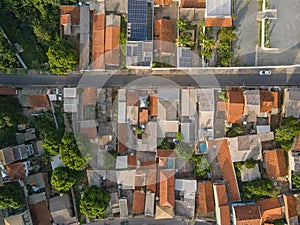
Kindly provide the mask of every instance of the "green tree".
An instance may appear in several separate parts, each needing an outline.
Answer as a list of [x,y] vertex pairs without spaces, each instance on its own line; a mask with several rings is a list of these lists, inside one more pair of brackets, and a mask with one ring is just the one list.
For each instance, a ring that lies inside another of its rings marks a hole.
[[6,147],[10,145],[14,145],[15,143],[15,133],[17,130],[17,124],[21,123],[25,121],[25,119],[22,114],[21,110],[21,106],[16,98],[7,96],[8,97],[0,96],[0,148]]
[[210,173],[211,168],[207,158],[206,155],[202,155],[196,156],[194,153],[190,161],[193,161],[195,164],[195,172],[197,177],[201,178],[206,176],[209,171]]
[[218,36],[219,40],[223,41],[224,42],[229,41],[231,42],[235,40],[236,36],[236,35],[233,31],[233,29],[229,28],[222,28],[219,33]]
[[233,126],[228,132],[228,135],[226,136],[230,137],[234,137],[239,136],[243,134],[244,134],[246,128],[245,125],[237,125]]
[[7,41],[4,37],[1,31],[0,32],[0,69],[12,68],[16,68],[20,67],[20,65],[17,59],[14,51]]
[[292,175],[292,183],[293,187],[298,188],[296,189],[300,189],[300,174],[299,173],[295,173],[295,171]]
[[300,134],[300,123],[296,118],[292,117],[287,117],[289,118],[284,118],[279,128],[276,130],[275,135],[275,141],[278,142],[285,151],[289,151],[291,149],[293,141],[294,138]]
[[201,52],[200,50],[201,55],[203,55],[206,60],[208,60],[210,59],[212,55],[212,51],[216,48],[216,42],[214,38],[203,34],[199,36],[199,44],[201,48]]
[[181,19],[176,22],[177,27],[181,33],[182,32],[184,31],[188,28],[189,24],[188,21],[184,19]]
[[183,134],[181,132],[177,132],[176,135],[176,139],[179,141],[181,141],[183,137]]
[[80,170],[84,169],[87,165],[87,161],[86,160],[82,155],[78,147],[74,136],[73,133],[65,133],[62,139],[62,143],[59,149],[59,151],[61,155],[61,159],[68,168],[75,170]]
[[68,41],[61,39],[57,37],[55,42],[50,46],[46,54],[48,58],[48,62],[50,66],[50,71],[54,74],[60,75],[68,73],[66,72],[68,71],[72,71],[76,70],[77,57],[77,53],[76,51]]
[[193,42],[195,41],[191,40],[191,34],[189,33],[183,32],[182,31],[178,37],[177,36],[176,42],[178,46],[183,47],[193,47],[195,43]]
[[22,189],[18,183],[9,183],[2,186],[0,186],[0,209],[2,209],[11,208],[16,209],[20,207],[24,204],[24,202],[22,194]]
[[272,180],[268,179],[257,179],[255,180],[250,182],[243,186],[242,193],[243,197],[247,200],[252,199],[257,200],[264,197],[273,197],[277,196],[280,192],[281,191],[277,190],[274,188]]
[[57,167],[59,168],[55,168],[52,172],[51,179],[51,185],[55,187],[55,189],[59,191],[66,192],[70,190],[72,186],[76,183],[76,172],[66,167]]
[[82,195],[80,203],[80,212],[84,214],[90,218],[98,218],[98,219],[102,218],[104,214],[110,200],[110,195],[108,191],[104,189],[102,189],[96,186],[90,186],[85,189]]
[[175,150],[175,152],[178,156],[180,158],[184,159],[188,161],[190,160],[194,153],[194,148],[183,142],[179,142],[175,147],[174,152]]
[[246,168],[250,169],[255,168],[256,164],[256,162],[253,158],[249,158],[251,159],[244,161],[244,164]]

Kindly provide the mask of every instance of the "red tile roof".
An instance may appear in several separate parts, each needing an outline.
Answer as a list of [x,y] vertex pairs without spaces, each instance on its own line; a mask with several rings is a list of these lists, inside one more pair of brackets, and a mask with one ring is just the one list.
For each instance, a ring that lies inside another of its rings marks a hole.
[[300,151],[300,135],[298,135],[295,146],[294,150],[296,151]]
[[14,88],[6,86],[1,86],[0,89],[0,95],[16,95],[16,90]]
[[240,201],[240,195],[235,172],[228,144],[228,140],[226,139],[222,139],[218,140],[208,141],[208,148],[213,148],[214,145],[216,145],[217,155],[221,171],[222,171],[222,175],[227,187],[229,195],[229,200],[232,201]]
[[111,50],[119,47],[119,41],[120,27],[118,26],[107,26],[105,29],[105,51],[109,51]]
[[145,193],[140,191],[136,191],[135,189],[133,196],[133,202],[132,213],[144,213],[145,203]]
[[260,90],[260,111],[263,112],[270,112],[272,109],[274,102],[274,97],[271,91],[265,90]]
[[128,167],[134,167],[135,168],[137,164],[137,160],[136,155],[130,155],[127,157],[127,161]]
[[214,197],[217,199],[219,206],[223,206],[228,205],[228,199],[227,194],[226,187],[224,183],[218,183],[214,184],[215,186],[217,196]]
[[151,191],[152,193],[156,193],[157,176],[157,169],[153,168],[151,169],[147,169],[146,172],[146,187],[147,191]]
[[272,108],[280,108],[280,92],[272,92],[273,98],[273,103]]
[[157,104],[158,106],[157,102],[158,96],[157,94],[151,94],[150,97],[150,114],[151,116],[156,117],[157,115]]
[[27,176],[26,177],[25,167],[23,163],[21,162],[17,162],[19,163],[15,163],[6,165],[7,170],[9,178],[12,181],[19,180],[25,180]]
[[176,158],[177,156],[176,151],[175,153],[174,149],[157,149],[157,157],[163,157],[163,158],[167,157],[172,158]]
[[175,181],[175,172],[172,170],[161,170],[160,173],[160,206],[169,206],[174,207],[175,203],[174,195]]
[[84,89],[83,87],[83,92],[81,96],[82,101],[82,105],[96,105],[97,95],[97,88],[95,87],[85,87]]
[[205,25],[208,27],[231,27],[232,25],[232,19],[231,17],[227,18],[212,18],[210,17],[205,19]]
[[282,214],[281,206],[278,198],[277,197],[273,197],[273,198],[264,199],[264,200],[257,201],[257,203],[260,207],[262,218],[262,223],[268,222],[272,222],[275,220],[281,219],[283,215]]
[[231,224],[230,219],[231,219],[229,207],[228,205],[224,205],[226,206],[221,206],[220,209],[221,224],[224,225],[229,225]]
[[126,152],[126,124],[124,123],[118,123],[118,153],[122,153]]
[[119,66],[120,62],[120,49],[118,48],[114,48],[116,49],[113,49],[109,51],[105,52],[105,64],[108,65]]
[[93,27],[92,46],[92,58],[93,68],[96,69],[103,69],[104,67],[104,62],[105,42],[105,14],[94,14],[93,17]]
[[296,217],[297,215],[297,200],[295,196],[294,195],[286,196],[288,195],[283,195],[284,202],[285,206],[285,214],[287,221],[292,217]]
[[148,111],[149,113],[148,109],[142,109],[139,113],[139,123],[147,123],[148,121]]
[[227,121],[230,123],[236,123],[240,122],[241,119],[244,111],[244,97],[242,89],[238,88],[234,88],[236,89],[231,89],[227,91],[228,103],[228,110]]
[[60,23],[61,25],[65,25],[71,23],[71,15],[69,14],[64,14],[66,15],[61,15],[60,18]]
[[93,127],[89,128],[80,128],[80,134],[84,135],[85,137],[89,139],[93,139],[97,138],[97,131],[96,127]]
[[[71,20],[71,24],[74,25],[80,25],[80,8],[79,6],[71,5],[64,5],[60,6],[60,15],[63,15],[70,14]],[[60,21],[62,25],[63,24],[66,24],[66,18],[62,17]]]
[[228,106],[227,102],[219,101],[217,103],[217,110],[220,111],[227,111],[228,109],[227,110]]
[[236,225],[261,225],[261,215],[260,210],[258,204],[246,204],[244,205],[239,205],[233,206],[235,213]]
[[50,105],[49,100],[47,95],[39,94],[30,94],[29,97],[29,106],[33,108],[45,108],[50,109]]
[[32,216],[33,224],[38,225],[51,225],[51,219],[48,207],[47,202],[46,200],[39,202],[35,204],[30,205],[30,211]]
[[206,8],[206,0],[181,0],[180,3],[180,8]]
[[199,214],[204,214],[212,212],[214,212],[214,204],[213,189],[212,182],[208,181],[203,181],[205,182],[200,181],[202,182],[198,182],[198,193],[196,196],[196,213]]
[[285,176],[287,175],[287,170],[285,157],[284,152],[284,150],[280,149],[278,150],[268,150],[264,151],[264,155],[266,167],[266,171],[268,176],[272,178],[275,178]]
[[171,20],[163,19],[159,19],[161,20],[155,20],[154,23],[155,46],[155,50],[156,48],[159,52],[163,52],[172,53],[174,50],[174,45],[176,37],[175,30],[175,23]]
[[154,0],[154,5],[171,6],[170,5],[172,4],[172,0]]
[[127,91],[127,93],[126,102],[127,106],[138,106],[139,97],[139,93],[136,91]]

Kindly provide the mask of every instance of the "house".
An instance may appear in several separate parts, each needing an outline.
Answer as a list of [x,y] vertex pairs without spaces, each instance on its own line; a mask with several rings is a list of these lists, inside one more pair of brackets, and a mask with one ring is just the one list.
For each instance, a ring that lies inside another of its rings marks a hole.
[[120,24],[121,18],[119,15],[109,14],[111,15],[106,15],[105,37],[105,63],[106,65],[115,66],[119,66],[120,62],[119,36],[120,32]]
[[169,19],[160,19],[154,21],[154,38],[155,36],[154,47],[156,51],[162,54],[175,54],[175,50],[174,52],[175,47],[176,31],[176,27],[174,21],[173,21]]
[[286,102],[285,107],[285,117],[294,116],[292,117],[299,118],[300,116],[300,89],[298,88],[291,88],[285,90],[285,98]]
[[127,38],[126,49],[127,47],[126,56],[126,67],[143,67],[150,68],[152,64],[153,56],[153,2],[145,0],[128,0],[128,17],[127,34]]
[[150,116],[152,117],[156,117],[157,115],[157,107],[158,95],[156,94],[150,94]]
[[50,102],[47,95],[39,94],[30,94],[29,97],[29,107],[33,108],[35,110],[46,110],[50,109]]
[[30,205],[30,211],[32,216],[33,224],[36,225],[51,225],[51,219],[50,212],[49,212],[47,200],[44,200]]
[[10,181],[20,180],[24,180],[28,177],[29,173],[29,169],[30,165],[29,161],[25,161],[27,162],[19,162],[6,165],[6,167]]
[[155,193],[151,193],[150,191],[147,191],[145,199],[145,207],[144,212],[145,216],[153,216],[154,214],[155,197]]
[[261,213],[259,205],[255,203],[235,203],[231,205],[232,211],[233,224],[236,225],[248,224],[249,225],[261,225]]
[[227,139],[219,139],[217,140],[209,141],[207,142],[207,146],[211,155],[210,157],[214,157],[216,156],[219,162],[219,167],[220,167],[224,182],[225,180],[228,191],[229,195],[229,201],[240,201],[240,195],[234,167],[233,163],[232,156],[230,152]]
[[283,218],[283,207],[280,202],[279,199],[279,197],[272,197],[274,198],[270,198],[257,201],[258,206],[259,205],[261,213],[262,219],[262,223],[271,223],[275,220],[278,220]]
[[154,0],[154,5],[157,6],[171,6],[172,2],[172,0]]
[[27,210],[26,210],[21,213],[20,213],[13,215],[4,218],[4,224],[7,225],[33,225],[32,219],[29,211]]
[[157,150],[157,143],[158,131],[158,127],[157,122],[151,122],[153,121],[149,122],[145,125],[144,131],[142,135],[142,139],[137,139],[133,140],[136,142],[132,145],[130,142],[126,142],[128,143],[128,146],[134,146],[137,151],[142,152],[151,152],[155,153]]
[[144,213],[145,205],[145,199],[146,195],[145,195],[144,191],[140,190],[135,190],[133,196],[133,200],[132,213],[135,214],[140,214]]
[[122,153],[126,152],[126,130],[127,124],[125,123],[118,123],[118,137],[117,135],[118,141],[118,145],[117,143],[118,149],[118,153]]
[[105,16],[104,12],[101,11],[103,10],[96,11],[98,10],[94,10],[93,14],[92,29],[92,65],[93,69],[104,69],[105,67],[104,59],[105,47]]
[[190,146],[195,146],[196,141],[197,129],[196,122],[192,121],[194,122],[188,123],[181,123],[181,129],[182,137],[183,135],[182,141]]
[[65,88],[63,89],[64,103],[64,112],[77,112],[78,105],[77,90],[76,88]]
[[210,27],[230,27],[232,26],[231,7],[231,0],[207,0],[206,2],[205,21],[205,26]]
[[135,155],[127,155],[129,156],[125,155],[127,156],[117,156],[116,159],[116,169],[120,169],[135,168],[137,166],[137,162],[136,157]]
[[88,139],[96,139],[98,137],[97,130],[97,124],[94,118],[89,120],[84,120],[78,121],[79,130],[79,134],[80,134],[87,138]]
[[227,122],[230,123],[238,123],[241,121],[244,111],[244,97],[242,89],[238,88],[232,88],[228,90],[227,91],[228,105],[227,110],[228,108],[227,115]]
[[156,220],[161,219],[173,219],[174,217],[173,207],[168,206],[164,206],[156,205],[156,211],[155,218]]
[[257,121],[257,117],[263,117],[266,115],[260,112],[261,107],[261,103],[260,99],[261,97],[260,90],[246,90],[244,93],[245,97],[245,101],[244,114],[248,116],[247,118],[247,122],[255,122]]
[[175,192],[174,188],[175,184],[175,171],[170,169],[163,169],[165,170],[160,170],[159,177],[160,181],[159,186],[160,184],[160,195],[159,193],[160,198],[159,202],[160,206],[172,207],[173,208],[175,204],[175,201],[174,196],[175,196],[174,192]]
[[128,209],[127,198],[123,198],[119,199],[120,217],[121,219],[129,217],[128,216]]
[[257,164],[256,163],[254,168],[248,168],[244,165],[242,165],[242,170],[240,171],[241,175],[241,181],[244,182],[248,182],[258,179],[262,178],[261,177],[261,173],[259,169],[259,165]]
[[197,89],[182,89],[181,92],[181,121],[188,121],[192,119],[194,120],[198,117],[197,112]]
[[50,212],[53,222],[59,225],[71,224],[76,222],[76,218],[72,216],[71,205],[70,199],[68,195],[64,194],[61,195],[57,196],[56,196],[49,199],[49,206]]
[[279,107],[278,102],[279,92],[273,92],[266,90],[260,90],[260,112],[271,113],[273,108],[276,109],[280,108]]
[[279,149],[275,150],[265,150],[264,153],[264,160],[266,168],[267,175],[271,178],[276,178],[285,176],[288,174],[287,171],[285,156],[284,151],[285,150]]
[[185,16],[187,20],[192,22],[193,26],[195,24],[199,25],[204,19],[205,15],[206,4],[206,0],[180,0],[179,7],[179,14]]
[[297,225],[299,224],[298,220],[297,207],[297,200],[295,196],[293,195],[288,195],[290,196],[284,195],[283,194],[283,198],[285,207],[285,214],[286,220],[288,225]]
[[214,211],[214,204],[213,189],[213,185],[211,181],[198,181],[197,186],[196,205],[196,213],[197,215],[202,214],[213,213]]
[[[157,169],[155,168],[150,168],[146,170],[146,188],[148,194],[148,192],[155,193],[156,193],[157,176]],[[151,201],[149,204],[151,203],[152,205]],[[150,196],[149,197],[150,199]]]
[[8,164],[26,159],[31,156],[34,155],[34,151],[33,146],[32,144],[26,144],[28,145],[23,144],[21,145],[20,145],[12,147],[8,147],[0,150],[0,159],[3,165],[7,165]]
[[36,139],[36,137],[35,128],[29,128],[24,131],[25,132],[19,133],[15,133],[16,139],[17,144],[19,145],[23,144],[28,141],[30,141]]
[[1,86],[0,89],[0,95],[8,96],[12,96],[16,95],[16,89],[12,87],[8,86]]
[[175,202],[175,214],[179,216],[184,216],[188,218],[194,218],[195,206],[195,199],[197,188],[197,184],[196,180],[176,179],[175,180],[175,192],[176,192],[175,196],[177,196],[181,199],[176,199]]
[[121,186],[122,189],[134,189],[135,185],[135,178],[136,170],[134,170],[130,169],[132,170],[116,171],[116,176],[117,184]]
[[204,8],[205,10],[206,6],[206,0],[181,0],[180,2],[180,6],[178,7],[183,8]]
[[215,208],[216,220],[217,224],[228,225],[230,225],[230,213],[228,200],[226,188],[225,184],[222,182],[218,182],[220,183],[214,183],[213,186],[214,195],[215,203]]

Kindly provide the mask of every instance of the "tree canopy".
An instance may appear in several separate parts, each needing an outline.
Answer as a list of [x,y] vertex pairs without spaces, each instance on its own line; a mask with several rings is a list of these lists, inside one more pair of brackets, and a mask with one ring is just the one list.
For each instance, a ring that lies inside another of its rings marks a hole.
[[110,200],[110,195],[108,191],[104,189],[102,189],[96,186],[90,186],[85,189],[82,195],[82,197],[80,203],[80,212],[86,215],[90,218],[102,218],[104,214]]
[[17,124],[22,122],[26,119],[22,116],[21,107],[17,99],[13,97],[7,96],[6,97],[0,96],[0,148],[15,144],[15,133],[17,130]]
[[17,59],[14,51],[13,48],[12,48],[4,37],[1,31],[0,32],[0,69],[12,68],[16,68],[20,67],[20,65]]
[[51,185],[55,187],[55,189],[59,191],[66,192],[70,190],[72,186],[76,183],[76,172],[66,167],[57,167],[59,168],[55,168],[52,172],[51,179]]
[[299,173],[295,173],[295,171],[292,175],[292,183],[293,187],[298,188],[296,189],[300,189],[300,174]]
[[20,207],[24,204],[24,201],[22,197],[22,188],[16,183],[9,183],[2,186],[0,186],[0,209],[11,208],[16,209]]
[[175,146],[174,152],[175,151],[179,158],[182,158],[188,161],[190,160],[193,155],[194,151],[194,148],[185,143],[181,141]]
[[67,133],[69,132],[65,133],[62,139],[61,144],[59,151],[61,155],[61,159],[68,168],[75,170],[80,170],[84,169],[87,165],[87,163],[86,159],[82,156],[82,152],[79,150],[74,136],[73,133]]
[[275,135],[275,141],[277,141],[285,151],[289,151],[290,150],[292,146],[293,140],[296,136],[300,134],[300,123],[296,118],[292,117],[287,117],[289,118],[284,118],[279,128],[276,130]]

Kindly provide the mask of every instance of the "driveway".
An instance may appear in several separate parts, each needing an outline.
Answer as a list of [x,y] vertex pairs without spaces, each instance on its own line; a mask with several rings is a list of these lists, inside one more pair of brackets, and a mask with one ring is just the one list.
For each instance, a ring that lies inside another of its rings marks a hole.
[[276,50],[264,50],[260,48],[258,54],[258,65],[279,65],[300,64],[300,31],[299,27],[300,21],[300,0],[287,0],[283,1],[279,0],[270,0],[270,9],[277,9],[277,20],[271,20],[270,25],[270,48],[279,48]]
[[243,66],[255,66],[255,50],[258,43],[259,24],[256,20],[256,16],[258,11],[258,5],[257,1],[249,0],[240,0],[235,2],[235,12],[236,18],[233,22],[236,28],[236,39],[234,43],[235,58],[238,59],[238,65]]

